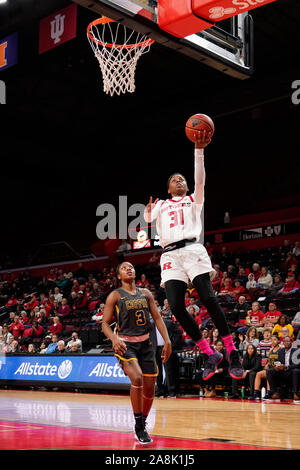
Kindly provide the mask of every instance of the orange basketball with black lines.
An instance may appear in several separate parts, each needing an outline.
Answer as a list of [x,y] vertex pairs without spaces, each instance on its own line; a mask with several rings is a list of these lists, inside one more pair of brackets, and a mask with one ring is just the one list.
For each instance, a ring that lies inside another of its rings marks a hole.
[[187,121],[185,127],[185,131],[186,135],[190,141],[195,142],[197,138],[198,131],[203,131],[212,132],[212,136],[214,134],[215,128],[213,120],[207,115],[198,113],[200,114],[195,114],[190,117]]

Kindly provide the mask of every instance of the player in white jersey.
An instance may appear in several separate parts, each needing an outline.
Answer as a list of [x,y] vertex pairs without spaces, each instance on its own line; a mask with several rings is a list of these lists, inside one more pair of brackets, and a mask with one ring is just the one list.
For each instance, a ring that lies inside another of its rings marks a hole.
[[187,195],[188,189],[186,179],[179,173],[172,174],[168,181],[168,191],[170,198],[166,200],[156,199],[153,204],[151,197],[145,211],[144,216],[146,222],[156,221],[156,225],[163,251],[161,258],[161,281],[164,286],[171,310],[177,320],[203,353],[207,354],[208,358],[203,373],[203,379],[207,380],[214,374],[218,364],[222,359],[222,355],[210,347],[206,339],[202,338],[202,334],[194,318],[186,311],[184,299],[188,281],[192,282],[197,291],[201,301],[207,309],[224,342],[229,358],[230,365],[229,372],[232,377],[236,379],[242,378],[244,372],[240,362],[239,354],[235,347],[224,313],[220,306],[212,288],[211,279],[214,275],[214,270],[205,247],[200,242],[200,235],[202,230],[201,215],[204,202],[205,173],[204,160],[204,148],[211,142],[211,133],[199,132],[199,137],[195,144],[195,189],[191,195]]

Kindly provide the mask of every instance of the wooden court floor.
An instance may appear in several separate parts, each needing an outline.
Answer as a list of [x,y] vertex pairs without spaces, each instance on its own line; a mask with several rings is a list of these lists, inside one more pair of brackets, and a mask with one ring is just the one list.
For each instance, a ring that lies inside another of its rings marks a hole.
[[[81,393],[17,390],[0,390],[0,449],[13,450],[43,449],[63,450],[74,449],[85,450],[122,449],[127,450],[138,449],[140,445],[134,439],[132,430],[134,425],[129,396],[89,393]],[[148,430],[154,441],[148,448],[161,450],[180,449],[219,450],[242,450],[257,449],[300,450],[300,406],[291,402],[280,403],[249,402],[245,400],[230,400],[222,398],[210,399],[198,398],[155,399],[151,413],[148,418]]]

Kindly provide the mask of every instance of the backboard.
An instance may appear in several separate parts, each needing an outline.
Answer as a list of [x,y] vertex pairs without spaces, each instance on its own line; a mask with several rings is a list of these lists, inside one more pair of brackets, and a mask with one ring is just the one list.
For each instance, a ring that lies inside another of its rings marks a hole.
[[218,25],[183,38],[178,38],[162,30],[158,27],[156,0],[73,0],[77,3],[101,15],[106,16],[142,33],[146,34],[160,44],[173,49],[235,78],[244,79],[252,75],[253,67],[253,25],[251,16],[247,13],[243,13],[223,21],[219,21]]

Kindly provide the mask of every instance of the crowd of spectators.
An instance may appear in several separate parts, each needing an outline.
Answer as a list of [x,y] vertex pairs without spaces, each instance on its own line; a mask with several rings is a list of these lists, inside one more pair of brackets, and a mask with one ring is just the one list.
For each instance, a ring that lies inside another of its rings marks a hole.
[[10,276],[1,279],[0,284],[0,352],[27,353],[83,353],[83,346],[80,336],[80,327],[71,328],[75,323],[74,319],[85,320],[85,325],[94,325],[100,328],[105,297],[117,286],[117,280],[114,268],[105,268],[101,271],[91,272],[85,270],[81,262],[77,270],[65,272],[61,269],[52,267],[47,275],[40,278],[31,276],[29,270],[16,276],[12,272]]
[[[224,310],[236,345],[242,357],[245,368],[244,382],[249,389],[249,397],[257,397],[256,376],[259,384],[271,377],[272,395],[276,397],[278,380],[291,382],[295,388],[298,383],[294,377],[297,373],[273,375],[269,372],[276,362],[270,362],[269,354],[275,354],[275,343],[278,339],[277,348],[284,350],[290,340],[291,347],[295,347],[300,325],[300,244],[296,242],[293,246],[287,239],[281,247],[242,253],[229,253],[224,245],[220,251],[216,251],[207,243],[207,249],[216,273],[212,282],[215,293]],[[0,352],[11,353],[49,354],[82,353],[87,345],[81,340],[82,326],[97,327],[100,332],[104,303],[108,294],[119,285],[114,267],[107,267],[100,270],[88,271],[81,262],[74,272],[54,267],[50,269],[47,275],[39,278],[31,276],[29,271],[0,278]],[[172,314],[162,286],[159,281],[159,254],[154,253],[148,265],[136,267],[139,272],[136,282],[138,287],[147,287],[155,297],[157,305],[165,321],[176,321]],[[224,345],[206,309],[201,302],[191,283],[187,287],[185,301],[187,310],[195,319],[204,336],[208,339],[212,347],[224,351]],[[205,397],[215,396],[216,376],[220,382],[228,376],[226,359],[209,385],[205,383]],[[179,327],[180,337],[176,344],[177,350],[194,348],[193,340]],[[237,383],[232,383],[232,396],[236,397],[238,392]],[[298,400],[299,390],[294,388],[294,398]],[[81,327],[74,327],[76,318],[85,321],[77,323]],[[199,383],[203,384],[199,376]]]
[[[211,247],[207,247],[217,273],[212,281],[213,287],[226,315],[236,346],[240,353],[245,371],[243,380],[239,381],[231,379],[228,374],[228,365],[225,360],[219,367],[215,375],[207,382],[202,381],[201,368],[197,371],[197,379],[200,384],[200,393],[206,398],[216,397],[216,383],[223,385],[230,379],[232,392],[229,398],[239,398],[238,387],[244,386],[250,399],[260,399],[262,381],[267,390],[264,400],[283,399],[291,390],[295,402],[300,404],[300,365],[294,364],[290,357],[290,349],[298,347],[300,320],[300,244],[291,245],[287,239],[281,247],[262,251],[265,258],[259,262],[252,257],[255,252],[248,252],[243,261],[239,257],[235,257],[223,247],[220,253],[215,253]],[[204,335],[212,347],[224,353],[224,345],[205,308],[194,290],[186,294],[186,308],[194,317]],[[190,347],[194,342],[182,331],[182,339],[184,347]],[[281,350],[280,358],[274,359],[278,350]],[[195,305],[199,307],[196,312]]]

